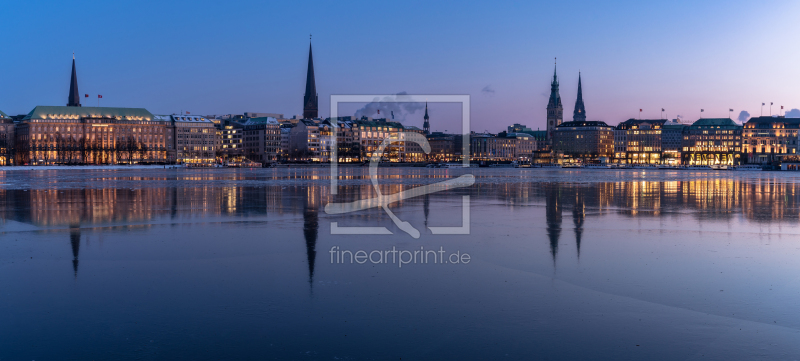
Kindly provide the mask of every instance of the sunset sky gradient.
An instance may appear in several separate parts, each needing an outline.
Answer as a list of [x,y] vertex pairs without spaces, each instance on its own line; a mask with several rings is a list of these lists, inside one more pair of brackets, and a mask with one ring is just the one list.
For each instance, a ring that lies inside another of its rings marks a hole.
[[[726,117],[732,107],[734,120],[742,110],[759,116],[762,102],[774,102],[772,113],[800,107],[800,49],[796,40],[800,30],[800,1],[666,1],[658,3],[632,1],[462,2],[335,2],[189,1],[164,3],[155,1],[27,1],[4,4],[3,30],[0,35],[4,56],[0,57],[0,109],[9,114],[28,113],[35,105],[66,105],[72,53],[76,53],[80,92],[90,94],[88,105],[96,104],[96,94],[102,94],[101,106],[145,107],[156,115],[190,111],[194,114],[221,114],[251,112],[301,114],[309,36],[313,34],[314,58],[321,116],[328,116],[330,94],[381,94],[403,92],[418,94],[470,94],[473,130],[498,132],[514,122],[543,129],[554,56],[557,57],[566,120],[571,120],[580,69],[588,119],[615,124],[632,117],[659,118],[663,107],[670,118],[680,115],[691,121],[703,117]],[[433,130],[457,130],[460,114],[456,105],[431,104],[431,121]],[[422,126],[422,111],[404,115],[406,124]],[[355,104],[341,109],[353,112],[364,104]]]

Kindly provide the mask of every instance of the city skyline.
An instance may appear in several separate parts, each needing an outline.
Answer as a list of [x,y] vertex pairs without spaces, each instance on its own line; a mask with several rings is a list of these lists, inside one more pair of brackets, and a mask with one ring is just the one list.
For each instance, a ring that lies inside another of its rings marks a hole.
[[[795,85],[800,78],[800,71],[790,63],[791,56],[762,56],[756,52],[732,56],[733,40],[751,45],[766,41],[775,44],[790,40],[792,23],[786,20],[799,11],[795,3],[779,2],[763,7],[733,2],[718,10],[730,16],[742,15],[769,20],[743,33],[742,27],[727,29],[726,21],[703,15],[715,6],[680,3],[673,9],[658,5],[641,6],[614,4],[602,9],[581,2],[579,10],[571,13],[583,23],[579,26],[544,32],[556,20],[537,18],[540,23],[515,30],[501,24],[479,33],[461,23],[498,16],[499,8],[483,14],[480,6],[466,3],[463,14],[425,31],[414,28],[453,9],[434,4],[426,14],[411,13],[409,8],[385,5],[383,10],[410,17],[405,37],[398,29],[387,29],[383,42],[393,45],[385,51],[360,46],[378,37],[339,27],[312,25],[296,29],[263,30],[244,21],[238,30],[189,26],[188,30],[175,23],[157,31],[136,25],[66,42],[50,30],[66,23],[59,16],[63,10],[57,3],[43,12],[41,28],[23,31],[16,17],[10,19],[6,51],[22,54],[34,44],[46,45],[49,50],[32,60],[21,57],[4,57],[1,83],[17,85],[0,88],[0,109],[10,115],[25,114],[38,105],[61,105],[67,90],[68,61],[75,51],[82,90],[93,98],[102,93],[101,106],[144,107],[159,115],[188,111],[197,114],[228,114],[248,111],[284,113],[288,116],[302,114],[301,100],[305,83],[308,33],[314,33],[316,90],[319,94],[319,116],[328,117],[330,94],[450,93],[471,95],[473,130],[498,132],[514,121],[544,130],[553,58],[558,57],[560,93],[569,111],[576,98],[580,70],[588,120],[601,120],[613,125],[631,118],[656,118],[679,116],[691,121],[704,117],[727,117],[729,108],[735,121],[743,110],[754,116],[769,112],[769,103],[774,103],[771,114],[798,108]],[[633,31],[644,15],[656,10],[687,13],[683,20],[660,31]],[[460,114],[443,104],[430,104],[431,131],[456,130]],[[209,15],[210,5],[184,9],[169,4],[165,13],[141,18],[141,24],[151,24],[176,11],[188,11],[187,17]],[[141,9],[124,4],[105,4],[98,10],[82,7],[81,11],[131,10],[120,14],[124,20],[140,14]],[[252,5],[255,12],[270,10],[290,17],[301,10],[291,5]],[[569,6],[548,4],[518,5],[520,13],[541,14],[531,8],[561,12]],[[423,110],[415,107],[404,123],[422,127]],[[330,6],[318,3],[308,16],[321,19]],[[233,36],[230,42],[203,43],[203,36]],[[179,44],[173,52],[164,41],[147,38],[156,33]],[[113,38],[123,36],[141,50],[132,52]],[[215,8],[223,14],[242,14],[244,9]],[[27,4],[14,4],[21,15],[34,10]],[[462,49],[466,36],[472,34],[475,46]],[[355,113],[363,104],[340,110],[341,114]],[[661,52],[660,47],[694,51],[673,53]],[[451,34],[443,30],[446,25],[468,34]],[[597,10],[604,15],[602,22],[590,14]],[[261,42],[266,45],[251,50],[247,45]],[[630,15],[629,25],[614,24]],[[125,55],[108,57],[104,50]],[[368,9],[355,9],[353,13],[363,15]],[[796,51],[788,46],[782,52]]]

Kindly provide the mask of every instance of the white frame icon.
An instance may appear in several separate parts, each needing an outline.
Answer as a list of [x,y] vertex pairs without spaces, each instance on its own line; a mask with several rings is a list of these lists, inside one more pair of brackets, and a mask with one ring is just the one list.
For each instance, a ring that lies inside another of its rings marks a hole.
[[[398,227],[415,238],[419,238],[419,232],[408,223],[400,220],[389,210],[388,205],[400,200],[450,189],[469,186],[475,183],[473,174],[467,174],[441,182],[427,185],[388,195],[381,194],[377,181],[377,165],[383,152],[373,156],[370,161],[370,178],[379,197],[347,203],[330,203],[325,206],[325,212],[329,214],[342,214],[374,207],[382,207]],[[469,95],[409,95],[374,94],[370,95],[331,95],[331,119],[338,119],[338,103],[368,103],[376,101],[406,103],[406,102],[457,103],[462,104],[462,168],[470,168],[470,142],[469,138],[470,126]],[[470,234],[470,213],[469,209],[470,199],[468,194],[462,197],[462,225],[458,227],[428,227],[432,234]],[[331,154],[330,158],[331,168],[331,187],[330,194],[334,195],[338,193],[338,171],[337,122],[332,120]],[[364,235],[393,234],[387,227],[340,227],[337,222],[331,222],[331,234],[359,234]],[[405,133],[404,139],[410,139],[418,143],[426,153],[430,153],[430,147],[425,138],[419,139],[419,133]],[[391,143],[392,139],[387,138],[381,143],[381,152],[387,144]]]

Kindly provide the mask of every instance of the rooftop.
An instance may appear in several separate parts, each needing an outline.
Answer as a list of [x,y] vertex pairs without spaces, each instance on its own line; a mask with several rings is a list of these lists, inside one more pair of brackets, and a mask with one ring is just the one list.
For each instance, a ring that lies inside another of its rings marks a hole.
[[557,126],[557,128],[576,127],[610,127],[608,124],[602,121],[568,121],[570,122],[565,122]]
[[646,124],[663,126],[667,120],[665,119],[636,119],[632,118],[618,124],[616,129],[628,129],[641,126],[641,125]]
[[116,118],[122,120],[152,120],[155,116],[143,108],[126,108],[104,107],[79,107],[57,106],[37,106],[22,120],[39,119],[70,119],[93,118]]
[[275,117],[257,117],[255,118],[250,118],[243,124],[247,125],[266,124],[273,124],[278,125],[279,123]]
[[740,127],[740,125],[736,124],[732,119],[728,118],[701,118],[693,123],[691,126],[693,127],[704,126],[726,126]]

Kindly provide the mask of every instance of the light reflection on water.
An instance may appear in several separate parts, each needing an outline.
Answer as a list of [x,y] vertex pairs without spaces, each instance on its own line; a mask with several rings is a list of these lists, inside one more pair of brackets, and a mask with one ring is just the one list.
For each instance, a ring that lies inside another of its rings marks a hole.
[[[800,299],[800,282],[797,271],[800,182],[790,173],[588,171],[475,169],[475,186],[406,200],[392,205],[392,211],[418,228],[459,225],[461,194],[472,197],[470,236],[434,236],[426,232],[416,241],[397,229],[379,208],[342,216],[324,214],[324,204],[375,197],[363,168],[344,168],[338,195],[330,196],[328,169],[242,170],[50,171],[0,172],[0,216],[3,220],[0,246],[0,309],[6,310],[0,326],[0,359],[72,358],[153,359],[286,358],[330,359],[441,358],[660,359],[800,358],[800,319],[794,310]],[[328,251],[333,245],[352,250],[439,248],[471,254],[469,265],[418,265],[401,269],[391,265],[331,264]],[[382,193],[387,194],[463,174],[464,170],[382,169]],[[331,220],[344,225],[386,226],[396,234],[389,236],[334,236],[329,233]]]

